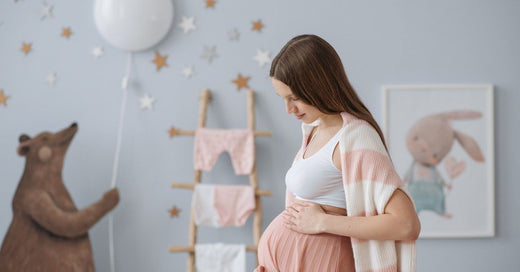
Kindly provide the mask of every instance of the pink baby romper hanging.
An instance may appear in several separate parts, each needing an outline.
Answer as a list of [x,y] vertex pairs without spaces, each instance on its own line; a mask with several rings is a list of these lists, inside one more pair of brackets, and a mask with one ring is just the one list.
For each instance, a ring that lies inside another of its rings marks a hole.
[[211,171],[219,156],[223,151],[227,151],[230,155],[233,167],[237,175],[246,175],[251,173],[254,163],[254,138],[253,131],[246,129],[216,130],[217,129],[198,128],[195,134],[194,157],[194,166],[195,170]]

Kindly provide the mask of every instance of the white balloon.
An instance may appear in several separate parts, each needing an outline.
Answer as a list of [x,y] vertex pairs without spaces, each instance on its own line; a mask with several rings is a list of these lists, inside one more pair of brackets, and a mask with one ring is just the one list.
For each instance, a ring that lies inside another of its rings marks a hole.
[[169,30],[173,20],[173,7],[172,0],[95,0],[94,7],[94,17],[96,26],[101,35],[112,45],[117,48],[129,51],[139,51],[147,49],[155,45],[165,37]]

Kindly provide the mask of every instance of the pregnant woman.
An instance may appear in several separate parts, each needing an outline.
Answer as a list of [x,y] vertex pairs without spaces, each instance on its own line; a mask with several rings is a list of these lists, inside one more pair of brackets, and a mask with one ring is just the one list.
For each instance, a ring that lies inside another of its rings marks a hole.
[[329,43],[316,35],[301,35],[290,40],[273,60],[270,72],[273,86],[277,94],[284,100],[287,112],[302,121],[303,140],[302,146],[286,176],[286,209],[272,221],[263,234],[258,247],[258,271],[304,272],[329,271],[361,272],[366,271],[415,271],[415,243],[420,231],[420,224],[411,199],[402,188],[403,184],[394,169],[380,128],[349,82],[339,56]]

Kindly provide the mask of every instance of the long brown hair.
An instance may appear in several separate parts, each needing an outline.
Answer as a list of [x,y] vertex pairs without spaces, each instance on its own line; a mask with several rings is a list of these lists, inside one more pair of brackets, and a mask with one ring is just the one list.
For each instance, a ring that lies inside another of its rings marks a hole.
[[293,38],[285,45],[273,60],[270,71],[270,76],[282,82],[290,87],[292,92],[305,103],[315,107],[322,112],[326,114],[334,114],[343,112],[347,112],[358,118],[366,121],[375,128],[381,139],[386,149],[386,144],[381,130],[371,113],[360,99],[350,83],[346,74],[340,58],[332,46],[323,39],[315,35],[301,35]]

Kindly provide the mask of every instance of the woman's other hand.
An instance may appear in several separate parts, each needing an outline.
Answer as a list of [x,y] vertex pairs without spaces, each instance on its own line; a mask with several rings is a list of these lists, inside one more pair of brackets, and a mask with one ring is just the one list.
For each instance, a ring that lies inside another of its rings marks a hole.
[[289,229],[298,232],[306,234],[316,234],[322,232],[321,227],[322,217],[326,215],[324,211],[320,205],[315,203],[294,199],[292,205],[286,208],[286,209],[283,213],[284,221],[284,225]]

